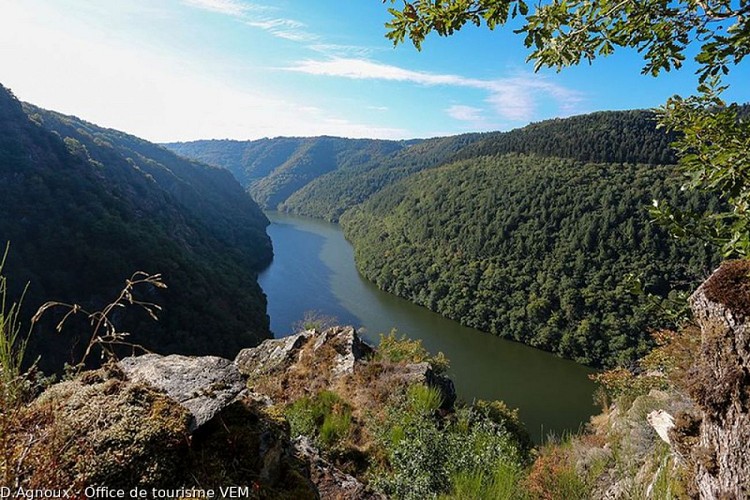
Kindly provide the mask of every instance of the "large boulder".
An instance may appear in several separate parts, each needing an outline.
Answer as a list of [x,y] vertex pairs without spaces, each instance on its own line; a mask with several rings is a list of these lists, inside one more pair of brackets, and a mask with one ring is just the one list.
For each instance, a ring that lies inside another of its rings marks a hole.
[[161,356],[154,353],[140,356],[125,358],[117,364],[130,380],[140,383],[144,383],[161,391],[180,404],[189,411],[192,417],[190,425],[191,432],[208,422],[224,408],[231,404],[245,389],[245,382],[236,365],[227,359],[212,356],[192,357],[177,355]]
[[242,374],[252,377],[256,377],[283,368],[296,361],[300,350],[315,333],[312,329],[287,337],[266,340],[256,347],[243,349],[237,355],[234,361],[236,366]]
[[[310,330],[286,337],[266,340],[257,347],[242,350],[235,359],[235,363],[241,373],[248,375],[251,379],[281,371],[298,362],[303,352],[307,352],[312,356],[320,358],[322,368],[326,369],[331,377],[335,378],[352,372],[356,362],[372,352],[372,348],[359,338],[354,328],[350,326],[342,327],[336,325],[321,332]],[[328,353],[332,354],[328,360]]]
[[181,483],[187,479],[184,472],[189,451],[189,442],[186,438],[189,429],[190,415],[186,409],[163,393],[146,384],[131,381],[115,366],[109,365],[99,370],[85,372],[73,379],[55,384],[23,410],[22,425],[10,435],[10,442],[23,443],[25,450],[13,459],[15,486],[32,487],[47,485],[56,487],[105,485],[111,488],[153,487],[160,488]]

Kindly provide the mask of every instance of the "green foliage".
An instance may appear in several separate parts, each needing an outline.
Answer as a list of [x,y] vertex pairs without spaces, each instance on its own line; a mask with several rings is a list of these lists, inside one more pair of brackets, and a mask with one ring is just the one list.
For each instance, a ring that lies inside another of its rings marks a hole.
[[317,178],[294,193],[280,206],[282,210],[304,215],[322,218],[335,222],[348,209],[366,200],[375,193],[387,186],[420,171],[445,163],[464,147],[481,139],[484,134],[467,134],[405,143],[403,148],[391,154],[361,163],[353,163],[349,168],[340,168]]
[[571,160],[515,155],[504,155],[463,161],[418,174],[384,189],[341,219],[345,234],[354,246],[358,270],[382,289],[408,299],[466,325],[529,344],[587,364],[610,366],[635,359],[653,345],[647,331],[663,321],[644,297],[632,295],[622,277],[637,270],[648,292],[665,297],[673,286],[688,289],[698,282],[719,258],[698,241],[678,242],[650,223],[645,208],[658,192],[685,207],[713,207],[712,203],[694,193],[682,192],[669,167],[625,164],[585,164]]
[[636,48],[645,61],[642,73],[657,76],[662,72],[680,68],[689,49],[698,46],[694,59],[698,66],[698,95],[685,99],[675,95],[661,111],[660,123],[678,134],[675,145],[681,170],[690,178],[685,188],[715,193],[725,206],[696,212],[681,206],[664,205],[655,201],[652,213],[657,222],[665,226],[677,237],[696,236],[720,248],[725,256],[746,256],[750,250],[750,227],[747,216],[749,196],[747,188],[750,136],[750,124],[738,118],[736,106],[726,106],[719,96],[726,87],[720,86],[721,78],[750,53],[750,0],[728,2],[724,0],[666,2],[662,0],[635,1],[587,0],[555,1],[537,5],[531,13],[523,0],[449,0],[437,2],[417,0],[404,3],[403,10],[389,9],[392,19],[387,25],[387,37],[399,44],[408,36],[417,48],[431,31],[447,37],[468,23],[494,28],[519,15],[524,19],[516,32],[525,34],[524,44],[533,50],[527,59],[535,61],[536,69],[545,66],[560,68],[612,54],[616,48]]
[[[389,416],[378,437],[378,442],[386,451],[387,465],[374,473],[372,483],[389,497],[409,499],[428,498],[472,488],[481,491],[507,491],[509,481],[522,470],[527,458],[505,426],[489,419],[469,408],[460,409],[452,420],[441,421],[425,410],[431,406],[425,403],[432,399],[426,392],[410,393],[402,404],[391,407]],[[491,473],[477,481],[472,476],[478,471],[496,471],[495,475]]]
[[455,474],[451,477],[452,488],[450,493],[438,496],[440,500],[490,499],[497,500],[519,500],[529,498],[527,494],[519,485],[525,476],[524,471],[516,465],[501,461],[487,470],[483,469],[472,471],[462,471]]
[[[0,236],[13,242],[14,252],[9,256],[5,271],[10,279],[12,296],[21,296],[20,283],[31,282],[20,316],[29,318],[45,300],[83,304],[90,310],[100,310],[135,268],[161,272],[170,289],[145,287],[136,298],[165,307],[159,323],[151,322],[147,314],[114,315],[119,330],[134,333],[130,340],[154,351],[232,356],[240,348],[255,344],[269,335],[264,296],[256,283],[256,274],[271,258],[270,241],[265,233],[266,217],[228,172],[177,157],[163,148],[122,133],[20,103],[4,87],[0,92]],[[40,369],[58,372],[66,362],[79,360],[87,341],[75,335],[59,336],[53,329],[62,316],[50,315],[35,331],[28,344],[29,360],[41,354]],[[76,320],[69,331],[89,331],[84,320]],[[26,113],[37,116],[32,122]]]
[[[602,112],[562,119],[547,120],[508,132],[484,134],[468,134],[417,141],[389,142],[331,138],[281,138],[247,142],[229,141],[199,141],[166,145],[177,153],[229,169],[264,206],[336,222],[345,211],[366,200],[384,188],[416,173],[461,159],[514,152],[571,158],[583,161],[665,164],[676,162],[668,143],[676,137],[655,129],[656,121],[653,111]],[[321,153],[319,157],[310,156],[317,151]]]
[[9,296],[7,279],[3,274],[3,269],[9,250],[8,244],[0,261],[0,413],[4,414],[21,402],[26,393],[27,386],[24,379],[23,364],[27,345],[28,337],[21,334],[21,323],[19,317],[20,302],[13,301]]
[[682,66],[688,46],[695,42],[701,46],[694,60],[700,64],[701,81],[706,78],[728,72],[728,65],[740,63],[750,51],[750,1],[728,2],[723,0],[667,2],[663,0],[585,0],[555,1],[536,5],[532,11],[524,0],[447,0],[439,1],[415,0],[405,3],[401,10],[390,7],[391,20],[386,24],[388,38],[396,44],[402,43],[407,36],[419,50],[426,36],[433,31],[442,36],[449,36],[469,23],[479,26],[484,23],[490,30],[507,23],[513,18],[522,17],[521,26],[516,32],[525,34],[524,44],[533,50],[528,59],[535,61],[537,68],[544,66],[560,68],[612,54],[617,47],[637,49],[646,61],[642,73],[655,75]]
[[719,96],[726,87],[719,87],[716,80],[699,88],[700,95],[682,99],[675,96],[661,109],[663,126],[683,132],[681,138],[673,144],[680,157],[680,167],[687,179],[685,189],[703,191],[721,201],[721,209],[716,211],[691,211],[678,207],[665,206],[655,200],[651,213],[656,221],[670,230],[673,235],[679,238],[689,235],[697,236],[709,244],[720,248],[724,257],[750,256],[750,121],[740,115],[741,108],[736,105],[727,105]]
[[275,209],[295,192],[315,179],[335,170],[347,170],[359,165],[378,161],[408,144],[402,141],[391,141],[364,139],[350,139],[325,137],[263,139],[256,141],[201,141],[167,144],[168,147],[179,154],[229,169],[248,190],[259,204],[265,208]]
[[436,356],[430,356],[429,352],[423,347],[421,340],[418,339],[414,340],[410,339],[404,335],[398,336],[395,328],[387,335],[381,334],[379,344],[375,354],[375,358],[384,360],[395,363],[419,363],[426,362],[430,364],[436,373],[443,373],[447,371],[449,367],[449,361],[441,351]]
[[465,159],[510,153],[534,154],[549,157],[569,158],[585,162],[667,164],[676,164],[676,158],[670,144],[677,136],[658,129],[656,112],[642,110],[599,112],[559,119],[546,120],[506,132],[492,133],[456,153],[456,159]]
[[351,429],[352,423],[352,408],[335,393],[326,389],[313,397],[303,397],[297,400],[286,408],[284,413],[291,426],[291,432],[293,437],[304,435],[315,438],[324,449],[331,449],[347,437]]
[[443,401],[442,395],[440,390],[436,388],[421,384],[414,384],[409,387],[407,391],[407,403],[411,411],[419,415],[430,415],[439,409]]

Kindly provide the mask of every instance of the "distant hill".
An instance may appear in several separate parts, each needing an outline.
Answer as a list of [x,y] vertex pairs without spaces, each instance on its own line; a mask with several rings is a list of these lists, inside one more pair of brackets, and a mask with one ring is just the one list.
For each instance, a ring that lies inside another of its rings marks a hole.
[[[125,280],[136,270],[163,274],[168,290],[144,290],[147,297],[164,308],[158,324],[136,309],[116,314],[118,323],[133,334],[132,340],[154,351],[229,355],[270,336],[264,296],[256,282],[257,272],[272,260],[271,242],[265,232],[268,221],[257,206],[227,171],[179,157],[162,147],[114,130],[104,129],[74,117],[66,116],[18,102],[8,90],[0,86],[0,235],[0,242],[11,241],[10,257],[4,271],[17,291],[27,282],[31,284],[24,301],[26,317],[47,299],[80,304],[95,310],[115,297]],[[32,352],[42,355],[42,367],[59,370],[64,362],[75,361],[88,328],[74,323],[61,334],[52,333],[49,320],[32,337]]]
[[674,164],[676,159],[669,145],[675,138],[674,134],[669,134],[656,128],[657,118],[654,112],[645,110],[605,111],[559,119],[546,120],[507,132],[494,133],[463,149],[455,158],[462,159],[509,153],[534,154],[549,157],[568,158],[586,162],[658,164]]
[[620,162],[654,164],[672,164],[675,160],[669,144],[674,138],[656,128],[655,115],[650,110],[600,112],[561,119],[547,120],[508,132],[478,133],[410,141],[379,141],[325,137],[305,138],[278,138],[253,141],[212,140],[164,144],[178,154],[230,170],[262,207],[335,221],[348,209],[364,201],[384,187],[418,172],[458,160],[505,153],[525,153],[595,162]]
[[227,147],[226,140],[172,145],[177,151],[218,165],[253,173],[247,189],[266,207],[341,222],[347,238],[353,243],[359,271],[379,287],[468,325],[553,352],[586,364],[608,366],[635,359],[652,345],[647,329],[659,323],[643,297],[630,296],[623,283],[627,274],[638,274],[657,295],[667,295],[670,285],[684,291],[698,283],[719,259],[699,243],[676,242],[648,221],[647,207],[655,197],[702,212],[717,201],[680,191],[682,180],[674,172],[675,158],[669,145],[676,137],[658,128],[654,111],[635,110],[601,112],[540,122],[507,132],[470,134],[406,143],[383,155],[360,155],[352,153],[367,143],[346,141],[348,163],[315,162],[311,152],[323,147],[316,141],[282,138],[247,143],[264,151],[259,157],[246,148],[244,156]]
[[408,145],[408,142],[362,139],[349,139],[323,136],[308,138],[282,138],[245,141],[215,140],[165,144],[166,147],[178,154],[227,169],[246,187],[256,201],[264,208],[275,209],[295,192],[317,178],[333,171],[344,170],[380,160]]

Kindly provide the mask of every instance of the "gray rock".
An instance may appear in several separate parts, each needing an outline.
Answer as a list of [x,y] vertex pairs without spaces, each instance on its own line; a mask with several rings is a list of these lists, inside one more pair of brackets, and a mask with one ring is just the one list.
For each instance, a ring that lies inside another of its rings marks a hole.
[[294,443],[297,457],[304,462],[309,470],[309,476],[319,493],[322,499],[351,500],[385,500],[387,497],[371,489],[352,476],[341,471],[320,456],[319,452],[307,436],[299,436]]
[[647,420],[662,440],[668,444],[672,444],[669,437],[669,430],[674,427],[674,418],[670,414],[663,410],[654,410],[647,415]]
[[352,373],[356,362],[372,352],[372,348],[359,338],[354,328],[350,326],[344,327],[333,327],[320,334],[313,347],[316,350],[326,344],[330,344],[337,353],[333,366],[333,375],[338,376],[349,373]]
[[344,327],[336,326],[321,332],[313,330],[305,331],[288,337],[267,340],[258,346],[240,351],[235,360],[240,372],[252,378],[261,375],[284,369],[298,361],[300,352],[308,343],[312,342],[312,351],[318,351],[324,347],[331,347],[336,353],[332,366],[332,376],[336,377],[352,372],[357,361],[372,352],[372,348],[359,338],[354,328],[350,326]]
[[252,377],[268,373],[278,368],[283,368],[297,360],[298,352],[316,332],[310,330],[286,337],[266,340],[256,347],[241,350],[235,358],[234,363],[242,374]]
[[190,412],[193,418],[190,427],[191,432],[207,422],[223,409],[234,401],[245,389],[245,382],[234,363],[226,359],[212,356],[192,357],[177,355],[162,356],[154,354],[126,358],[117,363],[130,380],[145,383],[163,392],[178,402]]
[[441,409],[451,409],[456,400],[456,394],[455,387],[451,379],[442,375],[435,373],[430,364],[425,362],[406,365],[402,370],[395,373],[393,376],[410,384],[415,383],[421,383],[438,389],[442,396],[442,400]]

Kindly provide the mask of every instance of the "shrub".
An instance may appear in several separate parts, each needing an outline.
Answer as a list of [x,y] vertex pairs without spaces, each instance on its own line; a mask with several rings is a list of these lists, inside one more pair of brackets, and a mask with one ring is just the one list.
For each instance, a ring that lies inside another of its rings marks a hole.
[[516,465],[501,461],[492,468],[488,470],[462,471],[455,474],[451,477],[452,488],[450,493],[439,496],[440,500],[488,499],[499,500],[521,500],[529,497],[518,487],[524,476],[524,471]]
[[430,356],[429,352],[423,347],[421,340],[412,340],[403,335],[397,337],[397,331],[394,329],[387,335],[380,334],[380,342],[376,354],[376,359],[387,361],[394,363],[415,363],[428,362],[436,373],[444,373],[449,367],[449,361],[441,351],[436,356]]
[[572,458],[569,444],[564,446],[558,445],[549,445],[544,448],[533,465],[524,486],[533,497],[545,500],[554,500],[561,499],[572,500],[589,498],[589,492],[584,480],[577,474]]
[[334,392],[325,390],[312,397],[303,397],[297,400],[286,408],[285,413],[291,427],[292,437],[303,435],[314,437],[325,449],[330,449],[345,439],[349,434],[352,424],[352,414],[351,407]]
[[[431,392],[435,390],[420,386],[414,386],[408,390],[402,403],[391,408],[390,413],[378,436],[378,442],[384,449],[387,457],[386,464],[375,473],[372,481],[375,486],[387,495],[396,498],[412,499],[436,496],[440,494],[455,494],[460,496],[463,490],[476,489],[490,491],[494,488],[498,491],[508,486],[510,470],[521,472],[526,459],[525,451],[504,425],[494,422],[483,413],[472,408],[461,408],[454,417],[445,419],[437,418],[434,411],[429,409],[439,407],[439,401]],[[500,465],[504,463],[502,471],[478,478],[471,476],[478,471],[495,471]]]

